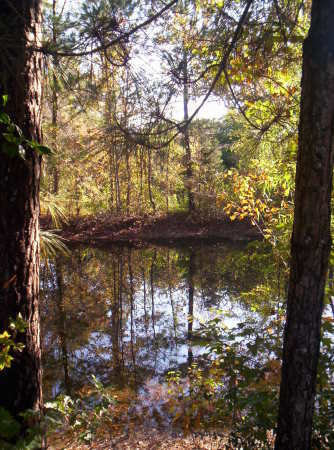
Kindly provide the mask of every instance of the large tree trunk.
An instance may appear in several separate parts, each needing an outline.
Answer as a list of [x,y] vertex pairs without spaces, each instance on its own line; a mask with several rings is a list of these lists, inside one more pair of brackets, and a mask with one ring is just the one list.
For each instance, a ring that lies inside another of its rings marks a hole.
[[[24,344],[24,350],[20,353],[15,353],[11,367],[0,372],[0,405],[13,413],[16,418],[20,419],[18,414],[28,408],[39,409],[42,403],[41,382],[41,369],[40,328],[38,303],[39,287],[39,194],[40,158],[35,151],[26,149],[26,160],[16,157],[9,158],[0,148],[0,325],[2,330],[8,328],[10,317],[15,318],[20,312],[27,325],[27,331],[19,335],[18,340]],[[28,50],[28,39],[31,45],[37,45],[41,26],[41,0],[12,0],[8,2],[1,2],[0,19],[3,42],[8,42],[8,50],[0,54],[0,91],[9,95],[7,111],[13,121],[22,128],[25,137],[40,141],[41,77],[42,58],[39,53]]]
[[313,0],[310,33],[304,43],[303,56],[303,67],[298,156],[296,178],[295,210],[291,252],[291,263],[287,310],[287,320],[285,329],[278,429],[276,449],[306,450],[311,448],[312,421],[316,388],[316,379],[320,342],[321,321],[324,291],[331,242],[330,231],[330,206],[333,164],[334,92],[334,2],[330,0]]

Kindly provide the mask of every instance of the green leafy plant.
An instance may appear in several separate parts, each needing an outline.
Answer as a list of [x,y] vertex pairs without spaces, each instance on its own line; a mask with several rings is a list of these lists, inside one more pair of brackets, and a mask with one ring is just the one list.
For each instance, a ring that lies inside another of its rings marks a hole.
[[110,392],[109,388],[104,386],[93,374],[91,377],[91,387],[88,394],[76,399],[72,399],[71,397],[62,395],[58,397],[55,401],[46,403],[46,416],[45,420],[49,426],[49,430],[56,427],[59,431],[59,425],[63,430],[63,432],[69,434],[72,442],[91,442],[94,437],[98,432],[99,429],[105,425],[106,429],[113,420],[113,415],[112,406],[116,404],[116,400]]
[[21,436],[21,424],[4,408],[0,407],[0,448],[3,450],[37,450],[42,448],[43,432],[42,432],[40,416],[39,412],[30,410],[25,411],[24,413],[20,414],[25,422],[30,424],[35,422],[37,426],[29,426],[24,436]]
[[19,434],[20,430],[20,425],[12,416],[7,410],[1,407],[0,408],[0,443],[2,439],[3,440],[10,440],[17,436]]
[[63,205],[63,199],[59,198],[57,195],[52,193],[45,189],[41,188],[40,195],[40,202],[41,214],[51,217],[52,224],[55,229],[61,228],[61,225],[65,223],[66,224],[68,223],[68,219],[66,215],[65,209]]
[[25,346],[21,343],[14,342],[18,333],[23,333],[27,326],[20,313],[15,320],[10,320],[9,330],[6,330],[0,333],[0,371],[10,367],[11,363],[13,359],[12,352],[21,352]]
[[[21,429],[21,424],[13,417],[9,411],[0,406],[0,448],[4,450],[35,450],[41,447],[42,434],[41,432],[39,412],[28,410],[21,414],[24,421],[30,424],[35,423],[39,425],[32,427],[30,425],[24,437],[20,437]],[[20,352],[24,349],[24,344],[16,342],[16,338],[19,333],[24,333],[27,327],[26,323],[19,313],[16,319],[11,319],[8,329],[0,334],[0,371],[10,367],[14,358],[13,353]],[[38,416],[38,420],[36,420],[36,413]]]
[[54,257],[60,253],[65,255],[69,255],[69,250],[67,246],[66,246],[62,237],[56,234],[55,230],[40,230],[40,238],[41,256],[44,261],[51,257]]
[[3,141],[1,145],[1,150],[10,157],[19,157],[25,160],[26,154],[26,147],[36,151],[41,155],[48,154],[48,155],[52,153],[49,147],[40,144],[34,140],[30,140],[25,138],[21,129],[18,125],[13,122],[8,114],[4,110],[8,101],[8,96],[3,94],[1,98],[0,113],[0,124],[3,131],[2,132]]

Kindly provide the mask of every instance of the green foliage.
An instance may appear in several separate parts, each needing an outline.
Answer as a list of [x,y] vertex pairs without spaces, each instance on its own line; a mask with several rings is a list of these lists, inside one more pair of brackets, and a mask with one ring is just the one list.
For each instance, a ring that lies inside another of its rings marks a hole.
[[274,179],[273,175],[264,171],[257,171],[253,170],[247,173],[240,173],[237,169],[227,171],[224,177],[226,181],[225,188],[221,195],[220,200],[221,204],[224,204],[224,211],[232,221],[248,219],[260,232],[264,238],[273,246],[277,257],[279,257],[286,267],[288,266],[290,235],[292,227],[293,211],[293,204],[290,198],[290,193],[280,188],[275,189],[277,181]]
[[259,318],[248,316],[244,322],[240,322],[232,327],[227,325],[229,312],[225,311],[203,325],[199,333],[201,337],[200,344],[207,347],[208,353],[201,359],[203,366],[194,363],[188,370],[186,378],[182,377],[180,373],[169,373],[171,404],[174,414],[174,419],[185,423],[187,427],[196,425],[206,428],[227,428],[229,445],[233,448],[258,449],[272,448],[275,427],[279,385],[280,362],[278,357],[280,353],[282,321],[270,316],[266,321]]
[[67,434],[73,443],[90,443],[103,427],[109,427],[113,419],[113,412],[112,407],[116,404],[116,400],[110,391],[110,387],[106,387],[97,379],[95,375],[91,375],[91,386],[88,391],[75,400],[67,396],[61,395],[54,401],[46,403],[46,421],[49,426],[49,434],[52,434],[53,430],[61,428],[63,433]]
[[317,400],[315,406],[314,423],[313,444],[314,448],[332,449],[334,445],[334,402],[333,379],[333,365],[334,345],[333,341],[334,329],[334,318],[326,315],[323,318],[321,348],[321,356],[319,362],[317,377]]
[[[24,422],[31,424],[23,436],[21,430],[21,424],[15,419],[12,416],[8,411],[0,407],[0,444],[2,450],[38,450],[41,448],[43,431],[41,427],[40,413],[32,410],[28,410],[20,414]],[[32,423],[38,423],[34,427]]]
[[[37,450],[41,448],[42,436],[42,432],[40,426],[40,413],[32,410],[28,410],[21,413],[22,420],[30,424],[30,426],[24,436],[22,436],[21,429],[21,424],[5,409],[0,406],[0,447],[4,450]],[[0,334],[0,371],[10,368],[16,352],[22,352],[25,346],[20,342],[16,342],[16,339],[20,333],[24,333],[27,327],[26,322],[20,313],[15,320],[10,319],[9,329]],[[38,425],[32,426],[33,422]]]
[[[218,312],[214,318],[202,324],[201,328],[197,333],[197,342],[208,350],[185,371],[176,370],[170,371],[167,376],[169,397],[168,404],[174,423],[188,431],[192,429],[217,429],[224,430],[227,437],[227,448],[260,449],[273,448],[278,407],[278,398],[280,382],[282,336],[285,310],[280,308],[274,315],[272,312],[264,313],[261,307],[243,316],[243,321],[231,325],[232,314],[226,310]],[[333,318],[325,317],[323,323],[323,331],[320,361],[317,380],[317,394],[314,421],[313,446],[317,448],[331,449],[334,443],[333,422],[333,414],[334,396],[332,388],[333,378]]]
[[9,330],[4,332],[0,333],[0,371],[11,366],[11,362],[14,358],[11,353],[22,352],[24,346],[22,343],[14,341],[18,333],[24,333],[27,326],[20,313],[15,320],[11,319],[10,321]]
[[51,154],[51,150],[46,146],[40,144],[35,141],[26,139],[23,135],[23,133],[20,127],[12,121],[8,114],[6,114],[4,110],[8,101],[8,96],[3,94],[2,99],[2,103],[0,107],[0,124],[3,131],[2,132],[3,141],[1,145],[1,150],[11,158],[15,157],[19,157],[24,160],[26,156],[26,149],[27,147],[35,151],[41,155],[47,155]]
[[18,436],[21,428],[20,424],[15,420],[7,410],[1,407],[0,408],[0,441],[5,440],[9,441]]
[[40,246],[41,256],[46,262],[48,258],[54,257],[59,254],[68,254],[69,252],[68,248],[64,242],[64,239],[55,232],[55,230],[40,230]]

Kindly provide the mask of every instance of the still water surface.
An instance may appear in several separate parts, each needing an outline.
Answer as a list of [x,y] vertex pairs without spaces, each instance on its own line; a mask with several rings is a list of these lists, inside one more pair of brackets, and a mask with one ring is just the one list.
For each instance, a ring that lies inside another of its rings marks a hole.
[[[235,442],[247,441],[255,448],[260,441],[269,448],[276,416],[286,281],[285,269],[273,258],[270,248],[259,242],[248,244],[225,243],[178,248],[153,247],[142,249],[115,247],[100,249],[88,247],[75,248],[68,256],[58,256],[42,269],[41,283],[44,350],[44,394],[47,400],[65,394],[74,397],[89,387],[93,375],[106,386],[113,386],[119,398],[126,403],[126,411],[118,421],[125,427],[135,417],[146,427],[178,427],[184,429],[207,429],[213,426],[232,434]],[[328,358],[323,361],[321,388],[323,395],[318,402],[320,432],[333,440],[333,431],[332,359]]]

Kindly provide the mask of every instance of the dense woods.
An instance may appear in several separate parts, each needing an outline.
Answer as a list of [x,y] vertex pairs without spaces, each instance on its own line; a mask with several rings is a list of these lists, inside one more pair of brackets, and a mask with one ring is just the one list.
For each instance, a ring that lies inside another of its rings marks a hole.
[[[333,448],[332,346],[333,292],[331,247],[331,201],[333,158],[333,7],[330,1],[241,0],[124,1],[120,0],[67,1],[5,0],[0,13],[0,129],[0,210],[0,353],[0,423],[0,444],[9,449],[16,445],[45,448],[45,438],[65,449],[65,441],[58,442],[52,430],[59,426],[75,448],[82,444],[97,448],[130,448],[133,443],[114,444],[127,413],[134,428],[161,427],[163,422],[189,433],[198,429],[209,440],[211,431],[221,433],[216,448],[266,448],[287,449]],[[149,397],[151,422],[141,423],[132,411],[150,378],[163,391],[164,404]],[[46,408],[42,401],[41,348],[44,352]],[[168,359],[170,350],[186,347],[186,355]],[[105,447],[98,447],[98,439],[104,439]],[[164,350],[169,366],[162,364]],[[108,347],[108,357],[100,357]]]

